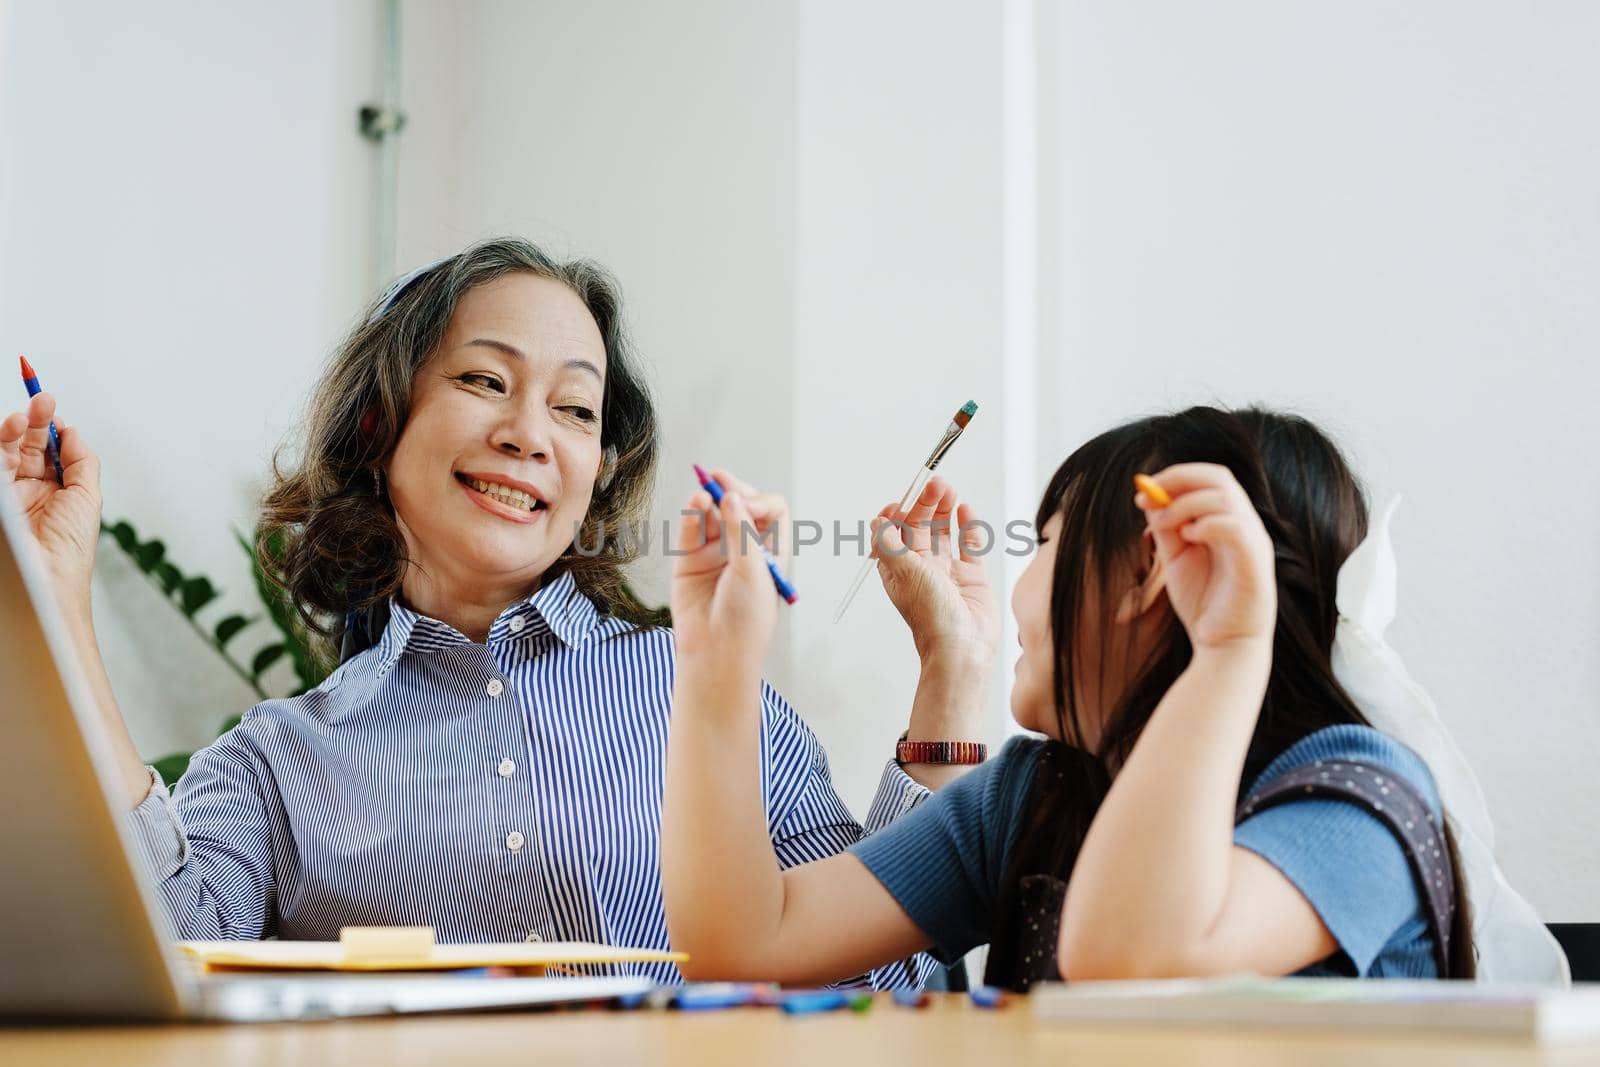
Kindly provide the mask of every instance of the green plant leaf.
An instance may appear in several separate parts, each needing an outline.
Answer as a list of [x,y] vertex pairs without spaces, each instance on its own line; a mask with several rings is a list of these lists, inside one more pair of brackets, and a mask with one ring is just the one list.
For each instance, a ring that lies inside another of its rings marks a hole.
[[252,675],[257,678],[270,667],[289,650],[282,642],[268,646],[260,650],[256,655],[252,663]]
[[185,773],[193,753],[173,753],[151,761],[152,765],[171,790]]
[[184,581],[183,575],[170,562],[163,560],[156,564],[152,572],[168,596],[172,595]]
[[231,615],[218,622],[214,630],[215,639],[219,645],[225,646],[227,642],[241,630],[250,624],[253,620],[241,615]]
[[130,554],[134,553],[139,545],[136,533],[131,525],[125,520],[120,520],[109,527],[103,527],[124,551]]
[[206,576],[197,576],[182,582],[180,600],[183,612],[191,616],[220,595]]
[[146,572],[152,572],[157,565],[163,560],[165,552],[165,544],[157,538],[137,546],[133,553],[136,561],[140,568]]
[[[242,534],[235,533],[237,540],[251,562],[252,574],[259,597],[268,610],[268,618],[281,634],[297,678],[303,689],[313,688],[325,679],[331,668],[320,658],[301,618],[282,590],[270,579],[262,568],[253,542]],[[267,537],[268,553],[275,554],[281,552],[283,540],[281,532],[276,531]]]
[[218,731],[218,737],[237,727],[242,720],[242,715],[236,714],[227,718],[222,724]]

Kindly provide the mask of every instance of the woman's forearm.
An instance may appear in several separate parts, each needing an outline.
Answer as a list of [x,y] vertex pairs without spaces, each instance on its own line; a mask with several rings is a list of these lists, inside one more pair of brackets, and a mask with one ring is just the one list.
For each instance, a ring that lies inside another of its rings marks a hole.
[[683,969],[686,977],[740,978],[758,975],[765,948],[775,942],[783,915],[784,885],[767,827],[761,787],[761,704],[759,675],[722,675],[680,659],[676,678],[662,817],[662,880],[671,944],[692,957]]
[[[933,656],[923,662],[906,736],[912,741],[982,741],[983,721],[991,660],[971,655]],[[968,765],[908,764],[903,767],[907,774],[927,788],[935,791],[973,769]]]
[[139,755],[120,712],[98,645],[94,628],[91,608],[86,603],[66,613],[67,627],[116,763],[119,793],[130,810],[139,806],[147,797],[152,786],[150,775]]
[[1227,893],[1237,789],[1269,675],[1271,649],[1265,640],[1253,640],[1239,646],[1197,650],[1194,659],[1158,705],[1091,825],[1070,880],[1061,929],[1061,965],[1067,977],[1119,977],[1183,973],[1221,914]]

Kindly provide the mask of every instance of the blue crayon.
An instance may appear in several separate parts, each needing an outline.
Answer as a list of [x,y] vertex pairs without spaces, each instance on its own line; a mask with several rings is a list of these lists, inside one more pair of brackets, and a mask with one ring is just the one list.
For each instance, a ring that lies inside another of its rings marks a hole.
[[892,999],[897,1006],[918,1009],[926,1007],[930,1002],[930,997],[924,990],[900,988],[892,991]]
[[[64,473],[60,458],[60,443],[55,425],[52,420],[48,427],[49,454],[53,464],[58,483],[64,486]],[[30,398],[43,391],[37,375],[25,356],[19,356],[22,377],[27,391]]]
[[674,1000],[674,1006],[681,1010],[692,1011],[719,1010],[757,1004],[764,986],[736,983],[706,983],[686,985],[679,990]]
[[781,1008],[786,1014],[801,1015],[834,1011],[850,1006],[853,998],[842,992],[827,990],[803,991],[785,994],[781,1001]]
[[[792,606],[797,600],[797,591],[782,573],[763,543],[760,547],[767,568],[781,597]],[[695,464],[694,470],[701,485],[712,497],[714,503],[720,506],[725,492],[724,488],[702,468]]]
[[972,1002],[976,1007],[987,1009],[997,1009],[1003,1007],[1006,1003],[1008,998],[1005,990],[990,986],[978,985],[972,987],[969,991],[969,995]]

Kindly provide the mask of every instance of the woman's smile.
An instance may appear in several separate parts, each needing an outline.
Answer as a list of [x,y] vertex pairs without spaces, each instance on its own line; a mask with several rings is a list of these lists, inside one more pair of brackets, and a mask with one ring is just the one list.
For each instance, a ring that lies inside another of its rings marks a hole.
[[472,502],[492,515],[517,523],[530,524],[538,521],[549,509],[548,501],[535,488],[511,479],[490,478],[471,472],[455,472],[455,479]]

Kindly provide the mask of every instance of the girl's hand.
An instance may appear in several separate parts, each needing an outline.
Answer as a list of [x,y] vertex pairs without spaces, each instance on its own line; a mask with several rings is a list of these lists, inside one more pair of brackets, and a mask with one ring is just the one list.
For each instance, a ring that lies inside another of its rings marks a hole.
[[1186,464],[1169,467],[1152,478],[1173,498],[1169,505],[1159,508],[1141,491],[1134,502],[1145,512],[1163,574],[1167,596],[1197,651],[1271,641],[1276,615],[1276,593],[1273,544],[1250,499],[1226,466],[1208,464]]
[[[771,530],[787,530],[787,503],[777,494],[760,494],[722,469],[712,475],[726,489],[721,507],[714,505],[708,491],[693,494],[679,522],[670,601],[679,659],[712,664],[717,675],[740,682],[759,677],[761,662],[771,642],[779,598],[757,541]],[[789,549],[780,535],[773,553],[781,567]]]
[[943,658],[986,670],[995,656],[1000,632],[998,607],[979,553],[983,545],[983,532],[973,526],[977,518],[971,506],[961,503],[953,486],[936,476],[929,481],[908,512],[900,513],[895,502],[885,506],[873,521],[872,553],[887,594],[912,632],[913,641],[924,665]]
[[64,609],[89,609],[90,581],[100,530],[101,502],[99,460],[74,429],[56,417],[64,484],[59,486],[48,452],[48,427],[55,413],[55,400],[48,392],[32,397],[25,411],[14,412],[0,422],[0,482],[8,483],[30,524],[55,583]]

